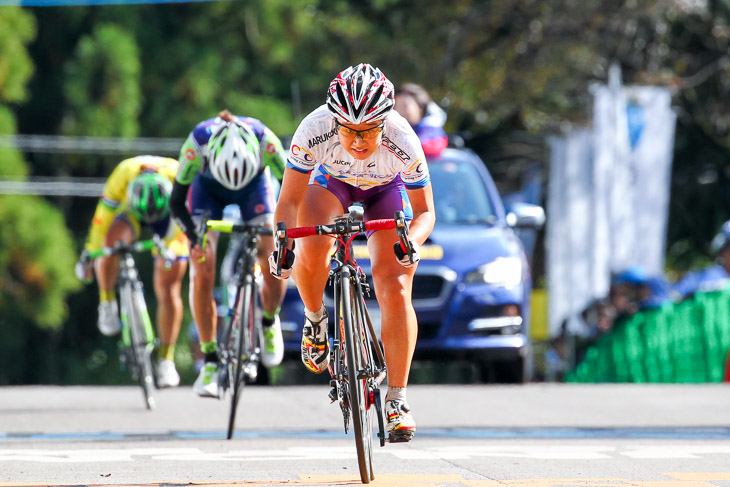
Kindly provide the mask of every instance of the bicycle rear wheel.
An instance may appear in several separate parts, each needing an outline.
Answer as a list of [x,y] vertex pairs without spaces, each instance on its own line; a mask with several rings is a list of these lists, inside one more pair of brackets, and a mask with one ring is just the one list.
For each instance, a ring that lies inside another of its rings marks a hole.
[[132,283],[126,283],[121,287],[122,304],[123,308],[122,315],[129,329],[130,337],[130,357],[132,361],[131,374],[139,383],[142,389],[145,403],[147,409],[154,409],[156,404],[152,393],[154,386],[154,379],[150,346],[145,329],[145,319],[149,320],[143,295],[135,289]]
[[231,390],[227,439],[231,439],[233,435],[238,404],[246,382],[247,367],[252,366],[252,359],[254,358],[256,338],[255,317],[255,288],[249,279],[238,291],[234,311],[233,322],[229,344],[229,377]]
[[347,357],[347,370],[353,430],[355,437],[359,469],[362,483],[368,483],[375,478],[372,466],[372,411],[369,399],[370,392],[367,383],[367,368],[364,338],[364,326],[361,315],[356,310],[357,304],[355,291],[350,280],[349,272],[344,272],[340,281],[340,293],[342,317],[344,324],[345,338],[345,349]]

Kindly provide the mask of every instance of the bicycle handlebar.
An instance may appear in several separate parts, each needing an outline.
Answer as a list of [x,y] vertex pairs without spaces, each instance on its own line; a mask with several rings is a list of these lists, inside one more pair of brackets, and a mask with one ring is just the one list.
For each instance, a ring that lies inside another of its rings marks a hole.
[[[408,236],[408,223],[405,218],[403,211],[396,211],[393,219],[380,219],[365,221],[356,221],[352,219],[340,220],[332,224],[301,227],[287,229],[284,222],[278,222],[274,235],[276,239],[277,249],[285,249],[289,238],[293,239],[317,235],[344,235],[369,231],[386,230],[395,228],[402,247],[412,263],[413,259],[413,249]],[[277,258],[277,275],[281,275],[281,258]],[[281,257],[281,251],[276,255]]]
[[341,235],[353,233],[358,233],[366,231],[371,231],[392,229],[396,227],[396,221],[393,219],[380,219],[363,222],[357,221],[347,221],[337,222],[333,224],[291,228],[286,230],[287,237],[292,238],[299,238],[316,235]]
[[206,225],[207,229],[224,233],[253,233],[262,236],[273,235],[273,230],[269,227],[263,226],[263,224],[239,223],[234,223],[233,221],[219,220],[207,220]]
[[[200,249],[204,250],[207,243],[207,231],[210,230],[225,233],[244,233],[255,234],[261,236],[272,236],[273,232],[271,228],[267,227],[260,223],[254,224],[248,222],[238,223],[226,220],[208,220],[204,217],[210,212],[205,212],[198,228],[198,234],[202,234]],[[201,262],[205,260],[205,257],[201,257]]]
[[161,238],[157,234],[153,238],[145,240],[141,240],[128,244],[120,241],[111,247],[104,247],[98,250],[89,252],[88,259],[94,259],[100,257],[107,257],[126,252],[131,252],[140,253],[150,251],[157,248],[161,257],[165,260],[165,268],[169,269],[172,265],[173,260],[167,254],[167,248]]

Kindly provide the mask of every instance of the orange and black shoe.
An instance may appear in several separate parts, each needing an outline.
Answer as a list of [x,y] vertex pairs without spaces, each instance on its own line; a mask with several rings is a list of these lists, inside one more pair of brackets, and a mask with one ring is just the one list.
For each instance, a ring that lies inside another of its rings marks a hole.
[[308,370],[318,374],[324,372],[327,368],[329,363],[330,349],[328,337],[328,314],[325,307],[323,316],[320,321],[314,322],[305,317],[305,323],[303,329],[303,334],[301,344],[301,355],[302,361]]
[[391,443],[402,442],[408,442],[413,438],[416,428],[415,422],[408,406],[404,401],[396,400],[387,400],[385,406],[385,412],[387,420],[388,441]]

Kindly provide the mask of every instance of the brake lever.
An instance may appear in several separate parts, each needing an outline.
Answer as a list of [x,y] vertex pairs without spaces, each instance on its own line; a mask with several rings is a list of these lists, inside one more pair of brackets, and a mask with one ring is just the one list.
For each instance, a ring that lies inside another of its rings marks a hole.
[[171,269],[174,261],[170,256],[167,248],[163,241],[158,234],[154,234],[152,238],[158,251],[160,256],[164,259],[164,268],[167,270]]
[[414,250],[408,237],[409,227],[403,211],[395,211],[394,217],[396,224],[396,232],[400,240],[401,246],[409,258],[410,263],[414,263],[414,257],[413,259]]
[[288,243],[288,239],[286,230],[286,226],[285,222],[278,222],[277,225],[275,234],[276,238],[277,251],[276,268],[276,276],[280,277],[281,275],[283,252],[285,252]]

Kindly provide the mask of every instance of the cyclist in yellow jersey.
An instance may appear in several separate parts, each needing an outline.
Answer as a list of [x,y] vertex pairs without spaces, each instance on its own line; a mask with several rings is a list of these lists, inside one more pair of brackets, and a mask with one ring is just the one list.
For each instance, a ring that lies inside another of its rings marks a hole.
[[[165,242],[170,258],[174,258],[172,268],[166,269],[162,256],[156,256],[154,264],[154,290],[158,303],[156,316],[160,340],[157,365],[157,387],[174,387],[179,385],[180,378],[174,364],[174,348],[180,331],[183,312],[183,303],[181,297],[181,283],[186,271],[189,252],[186,236],[170,217],[169,199],[178,164],[176,159],[145,155],[128,159],[119,163],[107,180],[93,218],[85,246],[77,267],[78,278],[88,281],[91,277],[92,264],[87,257],[89,252],[112,246],[119,241],[130,243],[138,239],[144,228],[149,228]],[[92,263],[98,283],[100,298],[97,327],[105,336],[113,336],[121,329],[115,293],[115,286],[119,270],[117,257],[101,257]]]

